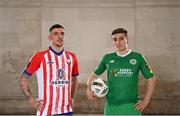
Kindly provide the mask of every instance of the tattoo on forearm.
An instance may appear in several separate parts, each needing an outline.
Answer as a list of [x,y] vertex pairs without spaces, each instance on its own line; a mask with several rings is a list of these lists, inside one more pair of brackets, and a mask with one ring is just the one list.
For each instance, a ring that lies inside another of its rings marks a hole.
[[21,80],[18,82],[20,82],[20,86],[24,94],[28,100],[31,98],[32,98],[32,94],[28,85],[28,84],[27,80],[23,79],[19,79]]
[[23,92],[27,99],[30,99],[32,96],[32,94],[29,88],[25,89],[24,88]]

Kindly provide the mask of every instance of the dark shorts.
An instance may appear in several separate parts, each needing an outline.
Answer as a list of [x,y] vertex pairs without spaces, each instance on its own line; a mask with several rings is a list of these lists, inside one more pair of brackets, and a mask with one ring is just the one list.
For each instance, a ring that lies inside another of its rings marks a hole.
[[69,113],[58,114],[54,114],[50,116],[72,116],[73,114],[73,112],[67,112]]

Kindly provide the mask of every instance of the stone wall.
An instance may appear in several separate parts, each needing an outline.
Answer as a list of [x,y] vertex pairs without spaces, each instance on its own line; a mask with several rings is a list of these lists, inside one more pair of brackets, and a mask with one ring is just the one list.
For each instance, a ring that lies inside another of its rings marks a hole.
[[[180,77],[179,79],[180,71],[180,55],[180,15],[178,15],[180,10],[180,0],[0,0],[0,114],[34,114],[35,112],[27,102],[19,88],[17,81],[17,77],[19,76],[26,65],[28,60],[35,51],[49,47],[49,42],[47,38],[49,26],[55,23],[60,23],[66,28],[65,48],[76,53],[79,62],[80,72],[79,81],[80,79],[80,84],[76,98],[76,108],[75,110],[77,114],[85,114],[88,112],[101,114],[103,111],[104,98],[96,102],[87,101],[85,94],[85,83],[88,77],[105,53],[113,51],[110,35],[112,30],[119,27],[125,27],[129,32],[129,45],[131,49],[138,51],[144,54],[155,73],[158,80],[156,90],[149,107],[145,110],[144,114],[180,114],[180,104],[179,100],[180,94]],[[37,88],[35,74],[31,79],[31,88],[34,96],[37,96]],[[140,97],[143,97],[145,89],[145,80],[140,77]],[[102,77],[106,77],[105,73]],[[99,109],[98,112],[94,109]]]

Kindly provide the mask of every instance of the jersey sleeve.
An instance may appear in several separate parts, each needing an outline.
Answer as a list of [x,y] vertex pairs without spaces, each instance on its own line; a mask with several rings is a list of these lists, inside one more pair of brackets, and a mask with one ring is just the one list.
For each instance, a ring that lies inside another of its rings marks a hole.
[[140,69],[143,75],[146,79],[148,79],[154,76],[154,74],[147,62],[144,56],[142,54],[141,56],[141,60]]
[[100,75],[106,70],[105,57],[106,56],[104,56],[99,64],[95,70],[94,73],[99,76]]
[[76,56],[77,55],[73,55],[73,61],[72,72],[72,76],[78,76],[79,74],[78,62]]
[[42,57],[39,53],[35,53],[30,59],[28,62],[28,64],[23,73],[23,75],[25,75],[27,77],[33,76],[32,75],[40,66],[40,62],[41,64]]

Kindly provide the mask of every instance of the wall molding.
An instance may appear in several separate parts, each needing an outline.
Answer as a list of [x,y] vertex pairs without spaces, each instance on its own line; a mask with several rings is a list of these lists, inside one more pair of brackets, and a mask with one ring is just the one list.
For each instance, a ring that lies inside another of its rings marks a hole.
[[82,7],[80,8],[84,7],[82,8],[91,7],[114,7],[112,8],[117,7],[133,7],[134,0],[42,0],[42,6],[49,7]]
[[41,0],[10,0],[12,1],[6,0],[0,0],[0,8],[3,7],[40,7],[41,5]]
[[140,7],[158,7],[156,6],[161,7],[170,7],[179,6],[180,8],[180,0],[135,0],[135,6]]
[[56,7],[54,8],[58,7],[77,8],[95,8],[93,7],[102,8],[107,8],[126,7],[124,8],[129,7],[180,7],[180,0],[10,0],[12,1],[6,0],[0,0],[0,7]]

